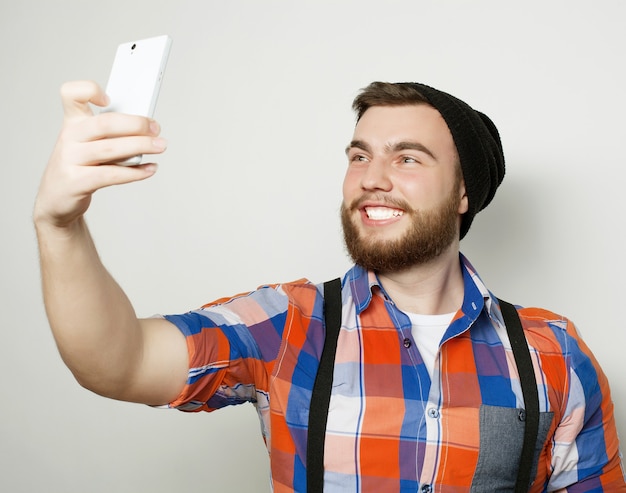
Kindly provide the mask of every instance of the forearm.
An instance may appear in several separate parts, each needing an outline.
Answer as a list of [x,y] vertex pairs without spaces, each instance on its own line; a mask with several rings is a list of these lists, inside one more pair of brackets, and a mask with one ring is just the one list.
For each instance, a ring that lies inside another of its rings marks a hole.
[[159,137],[160,127],[155,121],[139,116],[106,112],[94,115],[90,105],[106,106],[108,99],[98,84],[87,81],[76,81],[62,85],[61,93],[64,110],[63,125],[42,179],[34,208],[34,219],[39,245],[44,300],[50,324],[62,357],[79,382],[90,390],[113,398],[151,404],[165,404],[175,398],[185,383],[188,369],[186,342],[180,331],[164,319],[150,319],[138,320],[128,298],[102,265],[83,217],[96,191],[102,188],[146,179],[155,173],[157,165],[148,163],[135,166],[122,166],[111,164],[130,156],[162,153],[165,149],[165,141]]
[[50,325],[62,358],[80,383],[91,390],[104,395],[113,396],[121,391],[120,386],[124,386],[141,351],[141,332],[133,308],[123,291],[107,271],[100,260],[84,219],[80,218],[68,227],[60,228],[35,221],[39,245],[42,281],[44,300]]

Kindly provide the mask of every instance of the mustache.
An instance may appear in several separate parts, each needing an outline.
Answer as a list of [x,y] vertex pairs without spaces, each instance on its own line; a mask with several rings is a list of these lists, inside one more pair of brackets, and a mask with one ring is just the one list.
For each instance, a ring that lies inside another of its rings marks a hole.
[[410,204],[404,200],[395,198],[379,193],[365,193],[354,200],[346,207],[348,211],[352,212],[362,208],[363,204],[369,202],[373,202],[383,206],[386,206],[391,208],[400,209],[408,213],[412,213],[414,211]]

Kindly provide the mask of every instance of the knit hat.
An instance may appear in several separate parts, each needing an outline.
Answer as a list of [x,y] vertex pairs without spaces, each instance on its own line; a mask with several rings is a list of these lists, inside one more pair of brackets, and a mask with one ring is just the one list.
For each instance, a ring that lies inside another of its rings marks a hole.
[[451,95],[420,83],[405,83],[416,89],[443,117],[452,135],[459,156],[469,204],[468,211],[463,215],[460,232],[460,239],[464,237],[468,231],[475,215],[490,203],[505,174],[505,162],[501,142],[498,131],[493,122],[484,114],[471,108],[468,104]]

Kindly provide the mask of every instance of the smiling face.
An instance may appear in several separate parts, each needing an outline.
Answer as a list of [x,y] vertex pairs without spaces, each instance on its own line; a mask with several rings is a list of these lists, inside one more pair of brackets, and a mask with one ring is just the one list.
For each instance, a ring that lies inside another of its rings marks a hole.
[[365,268],[381,272],[399,271],[429,261],[438,256],[459,237],[460,215],[467,211],[467,202],[455,145],[447,125],[437,110],[425,104],[398,106],[374,106],[365,111],[356,126],[353,139],[346,151],[349,162],[343,186],[342,222],[346,246],[354,261]]

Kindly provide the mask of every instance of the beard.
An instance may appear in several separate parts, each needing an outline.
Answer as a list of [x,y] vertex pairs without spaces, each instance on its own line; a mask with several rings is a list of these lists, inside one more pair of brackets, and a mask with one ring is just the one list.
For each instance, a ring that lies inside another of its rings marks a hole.
[[364,199],[373,197],[361,197],[348,206],[341,204],[341,218],[346,249],[354,262],[368,270],[385,273],[401,271],[411,267],[427,263],[442,254],[459,235],[458,226],[459,219],[458,210],[461,199],[456,191],[446,198],[445,202],[435,209],[423,211],[413,209],[405,202],[394,202],[392,206],[401,208],[411,221],[408,231],[395,240],[378,240],[368,237],[359,231],[358,226],[352,217]]

